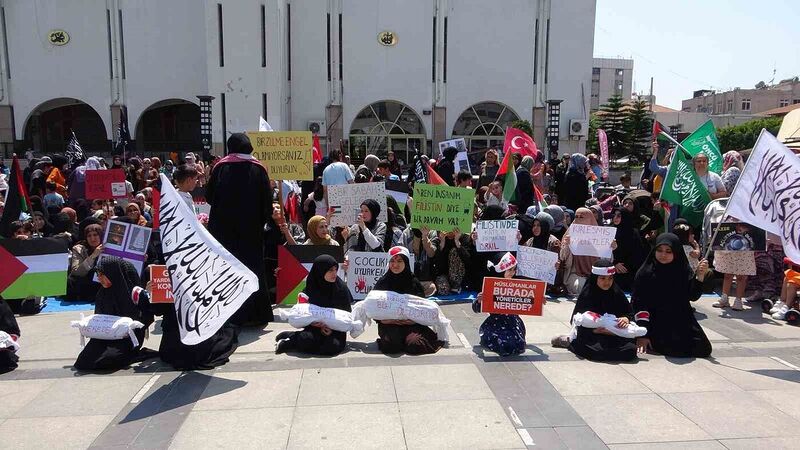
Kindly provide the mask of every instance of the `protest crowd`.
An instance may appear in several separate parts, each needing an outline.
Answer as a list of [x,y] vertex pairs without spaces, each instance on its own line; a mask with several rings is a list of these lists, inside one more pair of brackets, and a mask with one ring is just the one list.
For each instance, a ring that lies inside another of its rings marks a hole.
[[[629,361],[644,351],[674,357],[709,357],[713,350],[690,305],[714,287],[714,278],[722,280],[721,296],[714,306],[739,310],[768,300],[771,317],[781,321],[794,311],[800,273],[773,227],[760,239],[748,217],[723,217],[734,204],[737,182],[746,178],[745,161],[737,151],[720,154],[718,148],[695,150],[685,141],[665,153],[654,137],[652,158],[636,183],[626,173],[617,185],[609,183],[608,158],[578,153],[547,161],[529,135],[521,136],[526,145],[487,149],[474,171],[464,170],[453,145],[432,157],[418,153],[405,163],[390,151],[384,159],[369,154],[357,168],[340,146],[324,157],[317,140],[308,150],[310,171],[299,179],[279,180],[260,154],[253,135],[236,133],[228,137],[225,157],[204,159],[192,153],[166,160],[118,154],[109,159],[74,152],[14,160],[10,167],[1,167],[5,203],[0,203],[1,248],[21,260],[37,255],[67,262],[65,269],[51,267],[0,286],[0,372],[17,367],[14,345],[21,333],[13,313],[36,314],[45,295],[19,295],[22,278],[39,274],[38,283],[51,283],[59,276],[64,290],[55,294],[68,301],[94,300],[95,315],[73,324],[89,339],[73,366],[86,371],[118,369],[154,357],[178,369],[209,369],[226,363],[236,349],[241,327],[264,327],[280,315],[298,329],[278,333],[276,351],[333,356],[345,350],[348,331],[354,337],[373,320],[378,328],[378,348],[385,354],[430,354],[447,345],[446,321],[434,299],[467,299],[476,313],[490,313],[480,327],[481,346],[502,356],[525,352],[525,325],[518,314],[540,314],[548,298],[574,298],[572,334],[553,337],[552,344],[594,361]],[[153,268],[164,266],[172,301],[157,300]],[[147,349],[146,331],[158,315],[162,318],[163,339],[158,349]]]

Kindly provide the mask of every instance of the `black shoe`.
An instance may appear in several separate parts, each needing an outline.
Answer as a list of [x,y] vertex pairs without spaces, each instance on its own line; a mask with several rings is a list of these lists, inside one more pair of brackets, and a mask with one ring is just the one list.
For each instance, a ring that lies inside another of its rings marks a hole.
[[286,330],[288,331],[283,331],[277,334],[275,338],[276,343],[277,342],[282,340],[290,338],[293,335],[294,331]]
[[277,354],[281,354],[286,352],[289,350],[291,350],[292,346],[291,342],[287,339],[278,342],[275,352]]

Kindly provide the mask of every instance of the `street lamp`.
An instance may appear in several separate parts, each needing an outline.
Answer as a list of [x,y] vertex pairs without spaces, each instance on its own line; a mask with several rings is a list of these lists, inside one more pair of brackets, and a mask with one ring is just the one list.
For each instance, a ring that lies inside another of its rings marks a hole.
[[200,136],[204,157],[208,157],[213,146],[212,141],[212,124],[211,120],[212,110],[212,100],[216,97],[205,95],[197,96],[199,100],[200,114]]
[[554,161],[558,159],[560,127],[560,105],[564,100],[547,100],[547,126],[546,131],[548,154],[549,160]]

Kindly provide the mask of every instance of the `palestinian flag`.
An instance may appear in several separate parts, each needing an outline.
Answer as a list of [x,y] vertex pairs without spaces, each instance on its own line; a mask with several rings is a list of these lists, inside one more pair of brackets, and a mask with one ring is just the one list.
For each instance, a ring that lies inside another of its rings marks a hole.
[[19,164],[18,158],[14,156],[8,181],[8,190],[4,212],[0,221],[0,235],[11,238],[9,230],[11,222],[18,220],[22,213],[28,213],[32,210],[28,194]]
[[277,303],[285,305],[292,305],[296,303],[298,296],[305,287],[305,281],[316,258],[321,255],[330,255],[340,264],[344,262],[343,248],[339,246],[295,245],[278,246],[278,264],[280,268],[277,279],[276,294]]
[[25,240],[13,239],[0,240],[0,295],[4,298],[25,298],[31,296],[40,296],[44,297],[62,295],[66,294],[67,274],[69,255],[68,239],[62,238],[38,238]]
[[654,120],[653,124],[653,128],[652,135],[653,140],[657,140],[660,146],[666,145],[670,145],[671,141],[665,136],[661,134],[664,133],[667,135],[670,135],[670,129],[659,122]]
[[538,212],[542,212],[548,205],[544,198],[544,197],[540,190],[539,190],[534,183],[533,187],[534,191],[534,203],[538,208]]
[[514,201],[517,183],[517,179],[511,151],[505,153],[502,163],[495,177],[495,181],[501,181],[503,184],[503,199],[508,202]]

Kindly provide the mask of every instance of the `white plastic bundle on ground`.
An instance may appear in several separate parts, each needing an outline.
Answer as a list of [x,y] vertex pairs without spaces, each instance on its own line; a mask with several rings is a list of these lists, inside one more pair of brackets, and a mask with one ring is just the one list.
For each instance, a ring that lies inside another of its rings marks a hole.
[[9,350],[13,352],[17,352],[20,348],[19,343],[7,333],[3,331],[0,331],[0,351],[5,350]]
[[647,329],[639,326],[633,322],[629,323],[628,327],[624,328],[618,328],[617,323],[618,318],[615,315],[609,314],[600,315],[590,311],[586,311],[588,312],[575,314],[573,318],[573,326],[571,339],[575,339],[577,335],[577,327],[581,326],[592,329],[600,328],[604,328],[615,335],[624,338],[634,338],[643,336],[647,333]]
[[439,306],[432,301],[416,296],[389,291],[373,290],[367,294],[366,298],[355,305],[352,312],[354,319],[362,321],[365,325],[369,325],[371,320],[410,320],[418,324],[431,327],[441,341],[449,342],[449,338],[447,328],[450,322],[442,313]]
[[127,317],[122,317],[113,315],[99,314],[90,315],[85,317],[81,313],[81,319],[77,321],[71,321],[71,327],[79,329],[81,340],[81,346],[85,346],[85,338],[90,338],[104,340],[116,340],[121,339],[127,336],[131,339],[134,347],[139,347],[139,342],[134,332],[135,329],[143,328],[144,324]]
[[351,337],[356,338],[364,332],[364,325],[362,321],[358,320],[354,320],[350,312],[333,308],[328,308],[306,303],[299,303],[287,310],[279,310],[279,315],[295,328],[303,328],[310,325],[315,322],[320,322],[324,324],[329,328],[333,330],[350,333]]

